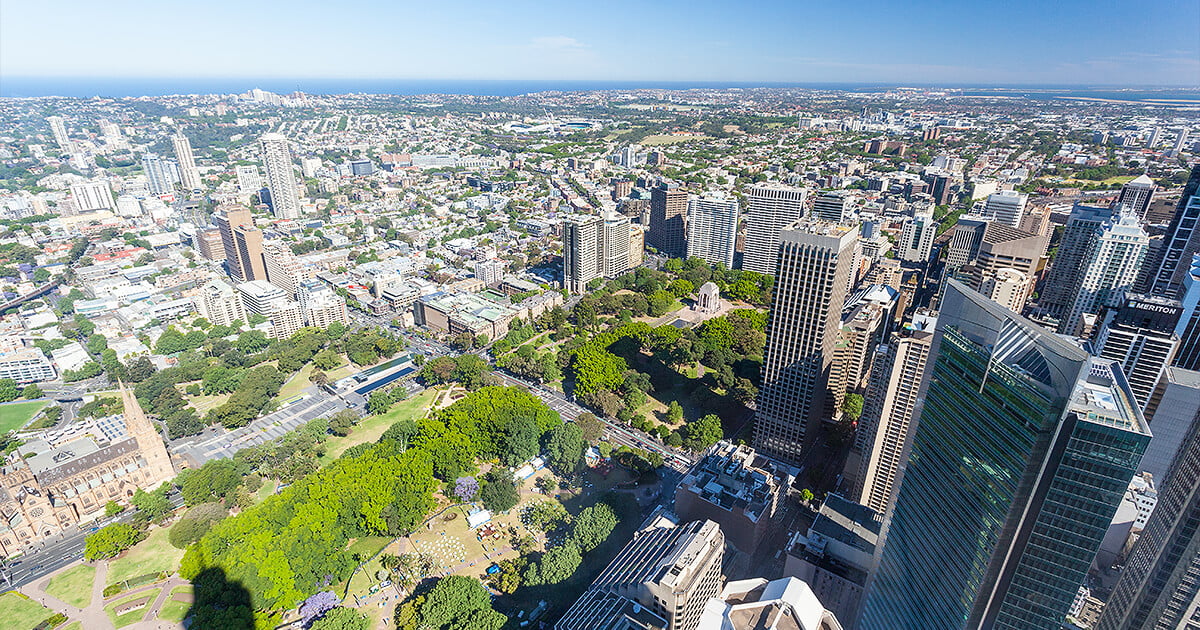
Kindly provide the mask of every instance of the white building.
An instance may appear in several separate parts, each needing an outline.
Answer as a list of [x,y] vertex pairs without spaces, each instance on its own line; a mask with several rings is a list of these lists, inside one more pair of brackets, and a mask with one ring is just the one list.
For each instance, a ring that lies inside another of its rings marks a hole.
[[18,348],[11,351],[0,352],[0,378],[9,378],[20,384],[31,383],[55,379],[56,374],[51,362],[39,348]]
[[179,169],[181,182],[184,189],[188,191],[197,190],[201,188],[200,176],[196,166],[193,153],[188,138],[181,133],[171,137]]
[[750,190],[742,269],[768,275],[774,275],[778,257],[779,235],[782,230],[802,217],[807,190],[774,183],[755,185]]
[[247,322],[247,318],[243,302],[237,291],[227,283],[221,280],[215,280],[201,289],[200,294],[194,298],[197,311],[213,325],[230,326],[236,321]]
[[1080,283],[1073,300],[1072,307],[1064,321],[1062,331],[1069,335],[1079,334],[1083,314],[1098,314],[1102,308],[1119,306],[1125,291],[1135,284],[1149,245],[1149,237],[1143,229],[1136,215],[1123,205],[1120,215],[1104,223],[1089,244],[1083,258],[1079,276]]
[[785,577],[770,581],[763,578],[756,578],[729,582],[723,588],[720,595],[709,600],[695,630],[758,630],[762,629],[815,630],[843,630],[835,615],[824,607],[807,583],[794,577]]
[[235,169],[239,192],[244,193],[257,193],[263,186],[263,181],[257,165],[237,165]]
[[1015,191],[1006,190],[994,193],[988,196],[985,206],[984,214],[993,217],[995,221],[1015,228],[1019,227],[1021,219],[1024,214],[1028,196]]
[[489,260],[477,261],[474,265],[474,273],[476,277],[487,285],[492,286],[501,281],[503,278],[505,267],[504,261],[496,259],[487,259]]
[[267,187],[270,191],[272,213],[276,218],[295,219],[300,217],[300,208],[298,191],[292,164],[292,159],[287,139],[280,134],[268,133],[261,137],[260,142],[262,159],[266,173]]
[[722,263],[727,269],[733,267],[738,215],[737,199],[716,195],[689,198],[686,247],[688,257],[699,258],[711,264]]
[[919,213],[904,222],[900,240],[897,250],[897,257],[902,261],[917,263],[924,263],[929,261],[937,231],[938,224],[934,222],[931,214]]
[[107,182],[99,181],[72,185],[70,189],[75,201],[78,211],[83,212],[106,209],[113,209],[115,205],[111,190]]

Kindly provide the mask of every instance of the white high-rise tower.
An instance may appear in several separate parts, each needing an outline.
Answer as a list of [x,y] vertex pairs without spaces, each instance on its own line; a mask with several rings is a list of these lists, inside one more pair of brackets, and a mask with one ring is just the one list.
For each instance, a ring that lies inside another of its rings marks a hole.
[[780,231],[803,216],[803,208],[807,190],[771,183],[758,185],[751,188],[748,203],[748,218],[742,264],[742,269],[768,275],[775,275],[778,256]]
[[272,213],[278,218],[289,219],[300,218],[300,209],[296,182],[292,166],[292,161],[287,139],[279,134],[269,133],[262,136],[260,140],[262,158],[266,173],[267,187],[270,193]]
[[201,189],[201,182],[199,173],[196,167],[191,146],[187,137],[181,133],[173,136],[172,140],[176,156],[183,188],[188,191]]
[[1116,307],[1121,305],[1125,291],[1131,288],[1136,281],[1149,245],[1149,238],[1139,222],[1138,218],[1128,206],[1121,206],[1118,216],[1104,223],[1092,240],[1083,258],[1079,276],[1079,285],[1076,291],[1072,306],[1061,329],[1063,333],[1070,335],[1078,334],[1084,314],[1099,314],[1102,307]]
[[689,199],[686,250],[689,258],[699,258],[711,264],[722,263],[727,269],[732,268],[735,248],[738,213],[738,205],[736,199],[713,195]]

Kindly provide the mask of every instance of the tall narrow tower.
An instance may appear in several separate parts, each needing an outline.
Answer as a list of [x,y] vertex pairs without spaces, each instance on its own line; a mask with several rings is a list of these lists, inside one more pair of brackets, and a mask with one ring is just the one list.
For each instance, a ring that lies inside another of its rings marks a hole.
[[916,431],[901,474],[899,495],[883,533],[879,566],[868,587],[860,627],[878,630],[924,628],[1012,630],[1060,627],[1073,601],[1152,435],[1117,363],[1095,357],[951,279],[947,284],[930,354],[933,364],[918,398]]
[[707,195],[690,199],[688,207],[687,236],[686,250],[689,258],[699,258],[711,264],[721,263],[728,269],[733,267],[738,215],[738,204],[735,198]]
[[1162,246],[1153,260],[1148,262],[1151,272],[1148,293],[1170,297],[1176,297],[1181,290],[1193,255],[1200,252],[1200,192],[1200,165],[1195,165],[1192,170],[1169,227]]
[[262,136],[260,140],[262,160],[266,171],[267,186],[270,192],[272,213],[278,218],[287,219],[299,219],[300,213],[298,191],[292,166],[292,159],[287,139],[280,134],[269,133]]
[[758,398],[754,435],[755,447],[781,459],[798,461],[809,447],[822,422],[833,417],[829,379],[853,262],[857,231],[851,227],[822,221],[804,220],[780,233],[778,266],[764,356],[762,387]]
[[71,142],[67,133],[63,118],[60,116],[48,116],[47,120],[51,129],[53,138],[63,152],[68,153],[73,153],[73,148]]
[[1078,335],[1084,314],[1099,314],[1103,308],[1119,306],[1124,292],[1135,285],[1149,245],[1149,239],[1136,216],[1126,206],[1122,206],[1118,215],[1102,225],[1091,241],[1082,261],[1078,282],[1071,309],[1062,322],[1060,332],[1070,335]]
[[662,254],[673,257],[683,257],[686,253],[686,217],[688,206],[688,193],[674,184],[662,183],[651,190],[650,219],[645,243],[654,247]]
[[150,487],[174,477],[175,472],[162,437],[147,417],[133,393],[122,383],[117,383],[123,406],[123,416],[127,433],[136,440],[140,451],[146,462],[148,483],[140,484],[144,487]]
[[201,189],[201,180],[195,162],[191,146],[187,137],[180,133],[172,137],[173,144],[180,173],[181,183],[186,191]]
[[745,245],[742,262],[742,269],[766,275],[775,275],[778,256],[780,232],[789,225],[801,219],[807,191],[801,188],[795,188],[776,183],[755,185],[750,190]]

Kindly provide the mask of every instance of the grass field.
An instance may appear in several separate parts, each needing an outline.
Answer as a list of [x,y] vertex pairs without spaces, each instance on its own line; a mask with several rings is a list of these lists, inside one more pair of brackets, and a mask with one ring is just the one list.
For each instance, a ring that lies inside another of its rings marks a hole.
[[42,606],[36,602],[14,592],[7,592],[0,596],[0,623],[0,630],[28,630],[53,615],[53,611]]
[[91,601],[93,582],[96,570],[93,566],[79,565],[60,573],[51,579],[46,591],[50,595],[79,608],[85,608]]
[[[152,588],[114,601],[103,608],[116,628],[127,626],[142,620],[145,616],[160,592],[162,588]],[[118,617],[115,612],[116,607],[129,602],[145,599],[149,597],[146,606],[126,613]]]
[[[220,394],[216,395],[185,396],[188,403],[199,415],[203,415],[208,411],[226,402],[233,394]],[[178,388],[182,391],[186,386],[181,386]]]
[[180,593],[192,594],[192,585],[177,586],[171,592],[171,594],[164,602],[158,613],[157,618],[164,621],[180,623],[186,615],[192,604],[173,599],[174,595]]
[[61,630],[83,630],[81,622],[74,622],[69,625],[62,628]]
[[122,556],[110,563],[107,579],[107,584],[114,584],[135,577],[159,571],[173,572],[177,569],[184,552],[169,544],[167,528],[156,528],[149,537],[136,545]]
[[275,399],[277,401],[282,401],[300,394],[303,389],[311,385],[309,378],[314,368],[311,364],[307,364],[292,376],[281,388]]
[[0,434],[23,427],[30,419],[49,403],[49,401],[28,401],[23,402],[0,405]]
[[326,451],[320,460],[320,465],[325,465],[339,457],[345,450],[355,445],[377,440],[393,423],[406,418],[416,419],[422,416],[434,401],[437,391],[429,389],[412,398],[398,403],[385,414],[364,418],[347,437],[332,437],[326,443]]

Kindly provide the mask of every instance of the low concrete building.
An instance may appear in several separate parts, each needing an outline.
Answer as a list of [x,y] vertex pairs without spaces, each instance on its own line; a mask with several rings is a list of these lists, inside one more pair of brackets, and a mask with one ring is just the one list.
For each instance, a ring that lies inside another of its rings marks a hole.
[[882,524],[882,514],[833,494],[827,497],[817,517],[807,533],[796,532],[787,546],[785,574],[799,578],[808,584],[821,602],[838,618],[853,624],[860,613],[864,588],[874,565],[874,555]]
[[834,614],[826,609],[810,587],[804,582],[793,577],[785,577],[770,581],[758,578],[729,582],[722,591],[720,597],[709,600],[697,630],[843,630]]

